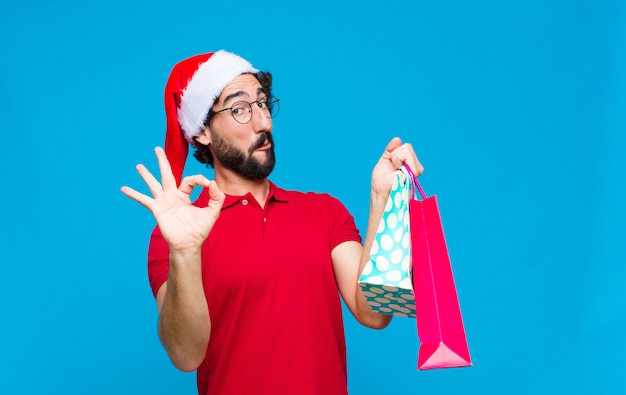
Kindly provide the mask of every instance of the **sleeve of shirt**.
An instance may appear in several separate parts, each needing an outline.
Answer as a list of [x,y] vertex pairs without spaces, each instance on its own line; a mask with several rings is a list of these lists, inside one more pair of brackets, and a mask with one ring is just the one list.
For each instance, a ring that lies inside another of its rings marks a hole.
[[345,206],[337,199],[327,194],[332,214],[331,218],[333,221],[331,225],[330,244],[330,248],[331,250],[340,244],[347,241],[356,241],[360,243],[363,241],[355,224],[354,217],[350,214]]
[[155,297],[161,286],[167,281],[169,266],[169,246],[162,236],[158,227],[155,227],[151,235],[148,253],[148,274],[150,286]]

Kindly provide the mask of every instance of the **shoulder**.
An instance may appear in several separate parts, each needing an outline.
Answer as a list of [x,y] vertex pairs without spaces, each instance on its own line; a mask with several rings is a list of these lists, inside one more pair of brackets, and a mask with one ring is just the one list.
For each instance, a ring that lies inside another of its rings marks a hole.
[[351,227],[355,227],[354,222],[354,218],[343,203],[339,199],[328,193],[315,192],[311,191],[305,192],[300,191],[279,189],[281,191],[277,195],[277,200],[282,197],[287,204],[284,206],[289,206],[289,211],[301,219],[308,218],[325,223],[331,228],[337,227],[339,223]]
[[345,207],[340,200],[328,193],[322,192],[288,190],[276,187],[276,191],[275,196],[277,201],[283,200],[296,205],[301,205],[317,207],[328,209],[345,209]]

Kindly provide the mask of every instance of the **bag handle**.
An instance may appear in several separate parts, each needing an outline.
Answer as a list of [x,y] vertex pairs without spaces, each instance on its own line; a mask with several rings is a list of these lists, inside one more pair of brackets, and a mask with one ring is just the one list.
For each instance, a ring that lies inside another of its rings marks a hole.
[[427,199],[426,195],[418,181],[417,177],[414,174],[410,167],[405,163],[403,165],[405,169],[409,175],[412,181],[412,184],[413,192],[415,187],[417,188],[423,200]]

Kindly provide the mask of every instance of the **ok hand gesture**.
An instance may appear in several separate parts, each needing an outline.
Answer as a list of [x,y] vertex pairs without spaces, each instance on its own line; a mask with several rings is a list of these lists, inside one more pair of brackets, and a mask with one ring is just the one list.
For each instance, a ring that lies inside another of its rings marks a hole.
[[[127,186],[121,188],[122,193],[141,204],[152,212],[163,236],[171,250],[181,251],[191,249],[199,250],[202,244],[209,234],[218,218],[225,199],[225,195],[214,182],[201,175],[186,177],[182,180],[180,187],[177,187],[169,162],[163,150],[158,146],[155,150],[161,175],[161,183],[142,165],[137,165],[137,170],[151,191],[152,198]],[[191,204],[190,196],[195,186],[207,187],[210,197],[208,206],[204,208],[196,207]]]

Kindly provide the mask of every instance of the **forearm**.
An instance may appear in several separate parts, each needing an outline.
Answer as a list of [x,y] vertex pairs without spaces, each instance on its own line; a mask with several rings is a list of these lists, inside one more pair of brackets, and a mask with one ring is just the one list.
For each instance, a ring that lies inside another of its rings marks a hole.
[[388,196],[382,196],[372,191],[370,198],[370,209],[362,256],[360,264],[360,270],[362,271],[365,265],[370,260],[370,251],[375,239],[379,224],[384,212],[385,206],[387,202]]
[[[380,220],[382,217],[387,200],[387,196],[382,196],[372,192],[370,199],[370,210],[367,229],[365,237],[364,246],[362,250],[358,273],[361,274],[365,266],[370,259],[370,251],[373,244]],[[357,293],[356,298],[359,317],[363,317],[359,320],[364,324],[370,327],[379,329],[387,326],[391,320],[391,316],[374,312],[369,305],[362,291],[361,287],[357,286],[356,291]]]
[[201,258],[200,249],[181,252],[170,251],[170,265],[167,284],[159,312],[158,330],[160,338],[173,364],[178,368],[184,371],[193,371],[201,364],[204,359],[210,335],[210,318],[203,287],[201,268]]

